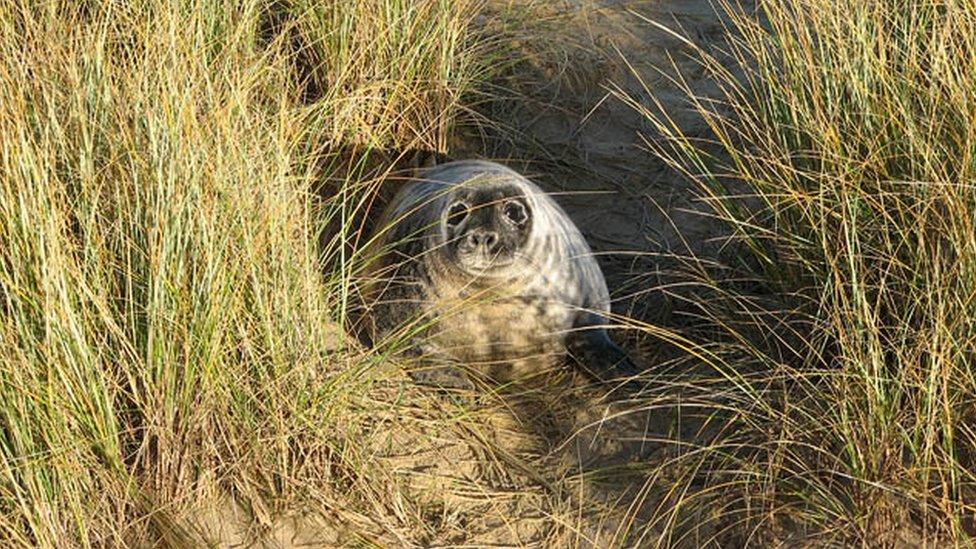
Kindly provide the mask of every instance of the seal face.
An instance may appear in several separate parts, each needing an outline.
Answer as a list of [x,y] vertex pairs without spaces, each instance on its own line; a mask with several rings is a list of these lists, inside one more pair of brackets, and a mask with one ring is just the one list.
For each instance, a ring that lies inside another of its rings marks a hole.
[[[409,351],[428,360],[476,365],[569,351],[591,375],[603,380],[638,373],[627,355],[609,339],[605,329],[610,300],[604,278],[583,237],[561,207],[533,183],[515,171],[496,163],[481,161],[457,161],[424,171],[396,195],[379,222],[380,232],[373,238],[374,256],[366,292],[374,342],[411,325],[416,327],[409,343]],[[420,381],[443,385],[467,385],[435,367],[430,374],[413,376]]]
[[523,249],[531,234],[532,224],[531,210],[526,198],[515,185],[495,187],[461,186],[452,193],[451,201],[443,212],[442,235],[449,256],[458,267],[473,277],[490,275],[491,272],[504,270],[515,262],[519,250]]

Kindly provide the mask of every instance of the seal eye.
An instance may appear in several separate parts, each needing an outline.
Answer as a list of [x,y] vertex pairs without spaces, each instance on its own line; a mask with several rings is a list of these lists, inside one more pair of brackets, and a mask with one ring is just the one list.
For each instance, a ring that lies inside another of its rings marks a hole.
[[462,223],[467,218],[469,213],[469,209],[468,205],[462,202],[455,202],[448,210],[446,224],[451,227],[455,227]]
[[523,225],[528,219],[528,213],[524,205],[516,201],[509,201],[504,206],[503,213],[509,220],[517,225]]

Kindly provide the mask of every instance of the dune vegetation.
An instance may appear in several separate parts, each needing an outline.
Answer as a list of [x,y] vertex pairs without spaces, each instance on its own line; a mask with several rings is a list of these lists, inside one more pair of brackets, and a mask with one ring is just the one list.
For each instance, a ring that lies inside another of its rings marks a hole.
[[709,327],[709,361],[724,378],[723,390],[702,386],[697,393],[717,415],[729,418],[722,433],[705,443],[692,460],[696,485],[685,494],[685,505],[723,497],[724,520],[741,531],[782,530],[836,544],[968,546],[976,530],[976,399],[974,279],[976,264],[976,161],[976,2],[922,2],[775,0],[762,3],[755,17],[728,3],[736,38],[719,54],[693,45],[702,66],[719,85],[719,94],[706,98],[684,85],[690,102],[712,133],[705,141],[684,134],[662,109],[628,100],[652,121],[657,131],[647,142],[653,151],[695,182],[714,213],[733,227],[741,264],[731,267],[749,287],[698,271],[694,278],[716,299],[699,301],[699,311]]
[[[328,221],[357,207],[358,180],[332,169],[338,145],[354,148],[341,159],[352,164],[366,147],[442,147],[461,98],[482,75],[477,43],[468,29],[472,12],[464,1],[240,2],[151,0],[146,2],[13,0],[0,3],[0,304],[0,544],[7,546],[139,546],[163,539],[182,547],[179,517],[209,490],[222,489],[275,506],[336,483],[346,442],[342,415],[346,394],[357,391],[366,361],[353,364],[338,355],[349,267],[340,261],[323,272],[317,236]],[[347,200],[320,200],[312,190],[338,176]]]
[[[390,358],[391,344],[368,350],[347,334],[362,258],[363,225],[398,156],[414,150],[448,153],[459,125],[491,122],[478,107],[500,93],[497,77],[519,63],[506,39],[544,52],[553,29],[534,20],[528,3],[463,0],[141,0],[0,0],[0,545],[23,547],[208,546],[309,533],[309,546],[429,546],[433,545],[626,546],[896,545],[967,546],[976,534],[976,78],[976,1],[764,0],[754,12],[728,1],[730,42],[706,48],[675,30],[717,88],[707,97],[663,66],[709,134],[689,135],[649,84],[641,97],[617,87],[615,95],[645,117],[647,151],[694,184],[713,218],[732,232],[724,258],[681,257],[688,322],[668,327],[621,315],[617,320],[633,334],[669,345],[680,355],[648,371],[646,391],[611,405],[576,387],[566,372],[549,376],[554,387],[530,412],[545,419],[586,407],[585,427],[638,444],[641,450],[622,462],[583,464],[581,445],[541,449],[535,433],[508,415],[511,401],[491,395],[464,400],[415,388]],[[678,416],[683,427],[648,436],[642,413]],[[235,521],[245,533],[215,531]],[[623,436],[612,423],[636,421]],[[280,517],[303,517],[284,528]]]

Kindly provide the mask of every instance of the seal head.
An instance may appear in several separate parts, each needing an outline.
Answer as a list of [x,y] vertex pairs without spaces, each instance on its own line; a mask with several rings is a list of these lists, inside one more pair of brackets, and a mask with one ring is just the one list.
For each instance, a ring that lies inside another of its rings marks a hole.
[[471,276],[488,276],[513,264],[530,237],[532,229],[532,210],[524,194],[514,185],[493,185],[489,186],[462,186],[452,193],[447,206],[443,211],[441,235],[444,241],[444,249],[452,264]]

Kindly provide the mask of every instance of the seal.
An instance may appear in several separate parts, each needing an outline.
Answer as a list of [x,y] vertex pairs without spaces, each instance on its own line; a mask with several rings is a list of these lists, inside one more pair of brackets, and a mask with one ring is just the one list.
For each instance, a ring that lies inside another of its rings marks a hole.
[[470,382],[457,367],[463,364],[474,368],[539,356],[570,356],[592,377],[603,382],[622,381],[640,372],[625,352],[611,340],[606,330],[610,301],[605,279],[587,243],[563,209],[528,178],[498,163],[463,159],[424,170],[396,194],[376,225],[381,229],[372,237],[366,300],[372,341],[401,334],[406,351],[422,361],[426,368],[410,373],[417,382],[445,387],[470,387]]

